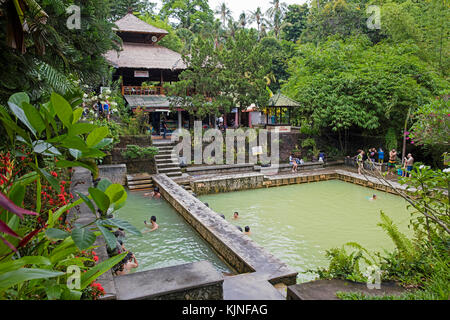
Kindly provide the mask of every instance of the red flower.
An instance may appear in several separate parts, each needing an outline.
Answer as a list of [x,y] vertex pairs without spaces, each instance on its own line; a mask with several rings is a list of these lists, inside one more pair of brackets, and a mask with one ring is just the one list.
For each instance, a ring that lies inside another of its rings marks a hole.
[[94,251],[91,252],[93,253],[91,254],[96,255],[96,252]]
[[51,174],[52,176],[57,177],[58,176],[56,172],[54,171],[52,171]]
[[96,263],[99,259],[98,256],[95,255],[93,258]]

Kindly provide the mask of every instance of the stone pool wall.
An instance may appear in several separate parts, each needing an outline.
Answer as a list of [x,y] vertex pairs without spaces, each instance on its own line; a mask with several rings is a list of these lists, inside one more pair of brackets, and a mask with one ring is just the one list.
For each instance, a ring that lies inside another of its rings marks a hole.
[[117,290],[117,296],[118,300],[223,300],[223,283],[224,279],[221,273],[219,273],[209,261],[201,261],[191,263],[133,273],[115,277],[115,282]]
[[[269,176],[265,176],[264,187],[274,187],[287,185],[323,181],[337,179],[347,182],[352,183],[376,190],[387,192],[393,194],[397,194],[395,188],[406,192],[406,186],[400,185],[399,183],[390,181],[388,182],[372,177],[360,175],[356,173],[350,172],[343,170],[322,170],[324,171],[311,172],[285,175]],[[408,190],[413,192],[413,189]]]
[[242,173],[236,174],[223,175],[211,178],[197,179],[191,183],[191,188],[193,192],[199,195],[214,193],[237,191],[242,190],[262,188],[264,180],[264,174],[258,173]]
[[[337,179],[347,182],[352,183],[377,190],[387,192],[393,194],[397,194],[395,189],[407,192],[406,187],[396,182],[390,181],[387,182],[374,177],[360,175],[356,173],[338,169],[325,169],[321,170],[314,170],[307,172],[301,172],[294,174],[265,175],[261,173],[255,173],[231,174],[220,176],[216,176],[208,178],[194,178],[190,183],[192,189],[196,194],[201,195],[261,188],[275,187],[288,185],[324,181]],[[413,189],[408,190],[413,192]]]
[[[267,281],[273,284],[282,282],[287,285],[296,283],[297,272],[290,268],[284,263],[275,257],[238,230],[236,227],[225,220],[188,192],[164,174],[153,176],[153,181],[160,189],[162,195],[183,217],[224,259],[227,263],[239,273],[251,273],[259,279]],[[263,176],[258,175],[258,181]]]
[[107,179],[111,181],[113,184],[117,184],[126,185],[126,180],[127,168],[126,164],[118,164],[114,165],[100,165],[98,166],[99,170],[99,178],[103,179]]

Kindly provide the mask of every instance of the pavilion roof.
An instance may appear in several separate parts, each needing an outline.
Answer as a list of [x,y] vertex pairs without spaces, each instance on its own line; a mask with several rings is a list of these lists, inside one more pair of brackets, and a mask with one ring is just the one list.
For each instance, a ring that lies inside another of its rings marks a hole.
[[300,103],[299,103],[292,99],[278,92],[271,97],[268,102],[268,107],[297,107],[301,106]]
[[118,52],[113,49],[105,54],[105,57],[115,68],[151,69],[180,70],[186,69],[186,66],[183,61],[181,54],[167,48],[154,44],[138,43],[124,42],[122,46],[123,50]]
[[119,29],[115,28],[116,31],[123,32],[141,33],[146,34],[167,35],[168,31],[153,26],[143,21],[131,13],[129,13],[122,18],[116,21],[115,23],[118,28]]

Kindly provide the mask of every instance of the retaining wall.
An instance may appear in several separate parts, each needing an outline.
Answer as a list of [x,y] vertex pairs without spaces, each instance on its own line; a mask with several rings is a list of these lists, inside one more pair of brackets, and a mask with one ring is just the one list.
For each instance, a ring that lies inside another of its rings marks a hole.
[[117,184],[126,185],[126,180],[127,168],[126,164],[118,164],[116,165],[100,165],[98,166],[99,170],[99,178],[104,179],[109,179],[113,184]]
[[261,188],[263,187],[264,175],[260,173],[242,173],[238,174],[232,174],[209,178],[201,179],[197,179],[190,183],[192,191],[198,195],[214,193],[227,192]]

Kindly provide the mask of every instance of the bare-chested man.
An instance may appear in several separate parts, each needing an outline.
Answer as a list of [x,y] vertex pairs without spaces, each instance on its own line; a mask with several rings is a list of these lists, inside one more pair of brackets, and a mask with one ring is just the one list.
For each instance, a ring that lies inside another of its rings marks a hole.
[[151,223],[149,224],[148,225],[146,221],[144,221],[146,227],[150,229],[148,230],[144,231],[144,233],[151,232],[156,230],[160,227],[159,226],[156,222],[156,217],[154,216],[152,216],[150,220]]
[[403,170],[403,175],[404,177],[408,176],[409,177],[413,167],[414,162],[414,158],[413,158],[411,153],[409,153],[405,159],[405,161],[404,168],[407,170]]
[[397,153],[395,149],[392,149],[389,153],[388,171],[389,176],[390,175],[394,175],[394,172],[397,159]]

